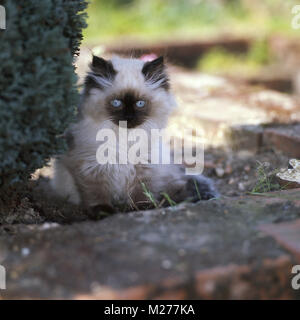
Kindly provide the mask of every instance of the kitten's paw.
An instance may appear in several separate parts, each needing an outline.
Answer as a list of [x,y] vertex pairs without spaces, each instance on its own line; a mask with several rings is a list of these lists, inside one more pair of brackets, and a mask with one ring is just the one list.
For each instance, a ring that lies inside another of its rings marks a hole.
[[201,200],[207,200],[220,197],[219,193],[216,189],[212,180],[204,176],[200,175],[198,176],[191,176],[188,178],[187,185],[187,189],[192,198],[192,201],[195,202]]

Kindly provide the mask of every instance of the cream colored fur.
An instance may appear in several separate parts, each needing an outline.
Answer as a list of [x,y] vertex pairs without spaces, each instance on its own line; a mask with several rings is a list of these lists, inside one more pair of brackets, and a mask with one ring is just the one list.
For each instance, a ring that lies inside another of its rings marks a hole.
[[135,207],[135,203],[150,200],[145,197],[141,188],[141,180],[158,198],[160,191],[167,191],[174,182],[181,184],[185,183],[180,178],[177,169],[165,166],[155,165],[126,165],[114,164],[100,165],[96,159],[96,153],[100,143],[96,141],[96,136],[99,129],[108,128],[117,131],[118,127],[110,119],[104,107],[105,100],[110,96],[127,89],[133,90],[149,97],[151,104],[151,117],[138,127],[148,131],[150,140],[150,130],[154,128],[161,129],[166,127],[168,117],[176,105],[175,101],[171,93],[152,84],[146,83],[141,71],[144,63],[140,60],[115,57],[111,61],[117,73],[112,85],[108,83],[104,90],[92,89],[89,94],[84,100],[82,108],[82,118],[71,126],[69,130],[74,139],[72,148],[64,155],[56,160],[54,178],[52,182],[53,189],[61,196],[76,204],[83,204],[88,207],[100,205],[113,206],[123,204]]

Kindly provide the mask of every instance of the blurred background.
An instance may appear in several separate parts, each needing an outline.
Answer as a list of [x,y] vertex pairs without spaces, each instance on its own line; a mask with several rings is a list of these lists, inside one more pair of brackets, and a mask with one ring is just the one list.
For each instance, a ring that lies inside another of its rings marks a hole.
[[281,91],[289,92],[297,86],[295,82],[295,67],[298,63],[299,44],[298,39],[300,30],[291,28],[292,19],[295,15],[290,11],[298,2],[293,0],[154,0],[112,0],[108,1],[100,0],[91,0],[87,11],[88,15],[88,28],[84,30],[84,39],[83,46],[94,50],[96,54],[110,52],[140,55],[146,53],[164,54],[174,64],[210,73],[232,76],[239,79],[244,77],[249,82],[254,84],[261,83]]
[[[7,290],[1,291],[4,299],[33,298],[76,299],[299,299],[300,292],[291,288],[291,270],[299,255],[300,216],[299,207],[300,169],[300,129],[300,0],[91,0],[87,10],[88,20],[76,65],[81,84],[93,53],[108,58],[115,54],[166,56],[172,89],[179,106],[170,119],[168,128],[172,136],[181,139],[180,134],[186,129],[195,129],[184,141],[192,150],[195,131],[205,139],[204,175],[212,179],[222,198],[191,205],[187,202],[177,205],[168,200],[173,208],[112,216],[102,210],[91,216],[83,206],[75,206],[53,198],[49,183],[53,175],[53,164],[40,168],[52,157],[64,149],[62,135],[78,101],[77,90],[70,90],[76,82],[70,52],[77,52],[78,38],[85,23],[81,13],[86,9],[83,0],[35,1],[4,0],[9,19],[7,30],[0,32],[0,153],[0,188],[0,220],[0,262],[7,270]],[[21,181],[21,195],[15,191],[14,183]]]
[[169,0],[112,0],[108,1],[100,0],[92,0],[88,10],[89,17],[88,21],[89,25],[84,34],[86,42],[118,41],[120,37],[134,37],[145,41],[160,40],[190,39],[207,38],[218,35],[240,35],[265,36],[275,32],[294,33],[290,26],[291,14],[291,6],[296,5],[297,1],[285,0]]
[[261,163],[270,163],[270,172],[286,165],[289,157],[300,157],[298,145],[293,139],[300,136],[300,41],[300,20],[296,17],[300,11],[295,0],[116,0],[92,0],[87,10],[88,17],[80,56],[77,62],[78,72],[82,81],[92,53],[109,58],[114,54],[127,55],[139,57],[146,54],[164,55],[168,62],[172,88],[179,107],[170,120],[169,129],[174,136],[179,136],[184,128],[198,128],[203,130],[205,142],[205,173],[210,176],[219,178],[218,186],[223,194],[235,195],[254,190],[259,176],[253,168],[260,168]]

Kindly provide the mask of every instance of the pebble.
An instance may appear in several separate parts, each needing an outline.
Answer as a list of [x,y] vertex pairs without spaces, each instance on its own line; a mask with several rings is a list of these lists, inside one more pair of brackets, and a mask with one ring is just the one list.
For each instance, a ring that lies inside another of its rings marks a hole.
[[226,171],[222,168],[220,167],[216,167],[218,168],[215,168],[216,175],[220,178],[224,176],[225,172]]
[[163,260],[162,263],[162,267],[165,269],[170,269],[172,265],[171,261],[169,260]]
[[250,172],[251,168],[249,165],[247,165],[244,167],[244,171],[249,172]]
[[232,173],[233,170],[230,164],[227,164],[225,169],[225,173],[228,175]]
[[57,223],[46,223],[48,222],[44,223],[40,226],[41,231],[42,230],[47,230],[49,229],[58,227],[60,225]]
[[245,191],[245,187],[244,183],[240,182],[238,185],[238,189],[241,191]]
[[236,182],[234,178],[230,178],[228,184],[230,185]]
[[178,255],[181,256],[185,256],[186,255],[186,251],[183,249],[179,249],[178,251]]
[[28,256],[30,252],[29,248],[22,248],[21,251],[22,256],[26,257],[27,256]]

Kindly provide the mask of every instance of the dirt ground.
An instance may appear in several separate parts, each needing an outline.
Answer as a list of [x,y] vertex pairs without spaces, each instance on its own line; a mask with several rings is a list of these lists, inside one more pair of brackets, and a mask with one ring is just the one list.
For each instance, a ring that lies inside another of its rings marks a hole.
[[[7,269],[7,290],[0,291],[0,299],[150,299],[299,299],[299,293],[290,287],[290,267],[296,264],[294,252],[298,248],[300,221],[298,194],[300,189],[276,192],[271,194],[265,192],[282,190],[275,178],[275,173],[282,168],[287,168],[290,157],[262,139],[264,135],[260,130],[280,117],[288,122],[297,115],[297,108],[292,97],[271,92],[272,103],[262,102],[253,105],[252,87],[242,93],[239,86],[224,79],[176,69],[172,75],[174,82],[173,90],[179,103],[178,112],[172,115],[171,121],[174,134],[187,127],[203,128],[209,142],[204,149],[204,174],[212,179],[221,195],[220,199],[179,204],[173,207],[142,211],[111,214],[100,212],[92,215],[80,206],[71,205],[60,199],[55,198],[49,188],[52,171],[51,165],[36,171],[29,182],[25,194],[19,198],[14,197],[8,207],[0,208],[0,262]],[[279,244],[276,236],[269,236],[261,228],[285,228],[286,232],[278,231],[280,236],[288,239]],[[233,145],[226,139],[228,131],[237,125],[238,138]],[[255,131],[248,130],[249,126]]]
[[[174,124],[181,129],[189,125],[192,115],[193,125],[202,126],[210,138],[211,146],[205,149],[205,165],[204,174],[213,179],[222,197],[230,197],[242,195],[257,190],[261,192],[276,190],[279,186],[270,178],[272,188],[266,189],[256,188],[261,174],[257,168],[263,169],[267,176],[279,169],[287,167],[289,158],[273,149],[264,147],[254,152],[249,150],[234,151],[224,144],[223,140],[219,138],[231,125],[242,124],[248,124],[272,121],[279,116],[273,112],[259,106],[255,108],[248,102],[252,96],[248,99],[240,100],[245,88],[220,77],[215,77],[185,70],[181,68],[171,67],[170,70],[174,93],[178,101],[179,110],[172,119]],[[46,222],[71,223],[92,219],[97,220],[106,217],[105,212],[91,218],[81,207],[71,205],[58,199],[53,199],[50,191],[50,200],[48,194],[49,174],[51,177],[51,168],[45,168],[36,172],[33,180],[29,182],[29,186],[25,196],[12,202],[0,215],[0,225],[4,228],[8,228],[12,224],[37,224]],[[77,64],[81,83],[91,55],[90,50],[83,49]],[[279,103],[291,103],[288,96],[280,96]],[[252,88],[245,91],[253,92]],[[274,110],[279,109],[276,105]]]
[[[180,207],[123,214],[116,214],[100,221],[89,221],[67,225],[51,223],[27,226],[16,225],[10,226],[10,231],[0,235],[0,247],[4,248],[4,264],[8,271],[7,289],[0,293],[0,298],[7,299],[29,298],[80,299],[114,299],[118,298],[149,299],[161,297],[167,299],[198,298],[202,299],[215,298],[220,299],[299,298],[299,290],[292,290],[290,283],[290,275],[291,265],[295,263],[292,256],[272,238],[260,232],[259,227],[263,225],[277,225],[283,223],[294,223],[300,216],[299,209],[292,200],[274,197],[272,202],[263,197],[246,196],[241,198],[225,198],[220,200],[204,201],[194,204],[186,204]],[[289,195],[292,199],[297,197]]]
[[271,149],[266,149],[254,155],[246,152],[236,153],[229,153],[220,149],[211,149],[205,153],[206,167],[203,173],[213,179],[222,195],[227,197],[243,195],[252,192],[255,187],[259,187],[259,179],[260,177],[259,168],[263,167],[266,174],[270,176],[270,180],[274,182],[271,190],[264,190],[267,191],[272,191],[276,190],[276,180],[273,174],[278,170],[288,167],[288,157]]
[[[250,193],[257,184],[259,179],[258,167],[263,164],[266,174],[272,174],[276,169],[288,167],[288,157],[271,150],[265,150],[255,155],[246,152],[234,153],[217,148],[211,148],[205,152],[205,165],[204,174],[213,179],[222,197],[233,197]],[[37,224],[46,222],[67,223],[78,222],[91,219],[98,220],[106,217],[106,213],[99,213],[99,215],[91,217],[83,208],[69,204],[61,200],[50,197],[44,191],[49,189],[49,178],[42,175],[49,174],[49,169],[45,169],[40,172],[40,178],[29,183],[29,190],[25,197],[15,204],[4,214],[0,215],[0,223],[3,228],[9,229],[9,225],[18,223],[25,224]],[[278,189],[275,183],[272,190]],[[271,190],[262,190],[263,191],[271,191]]]

